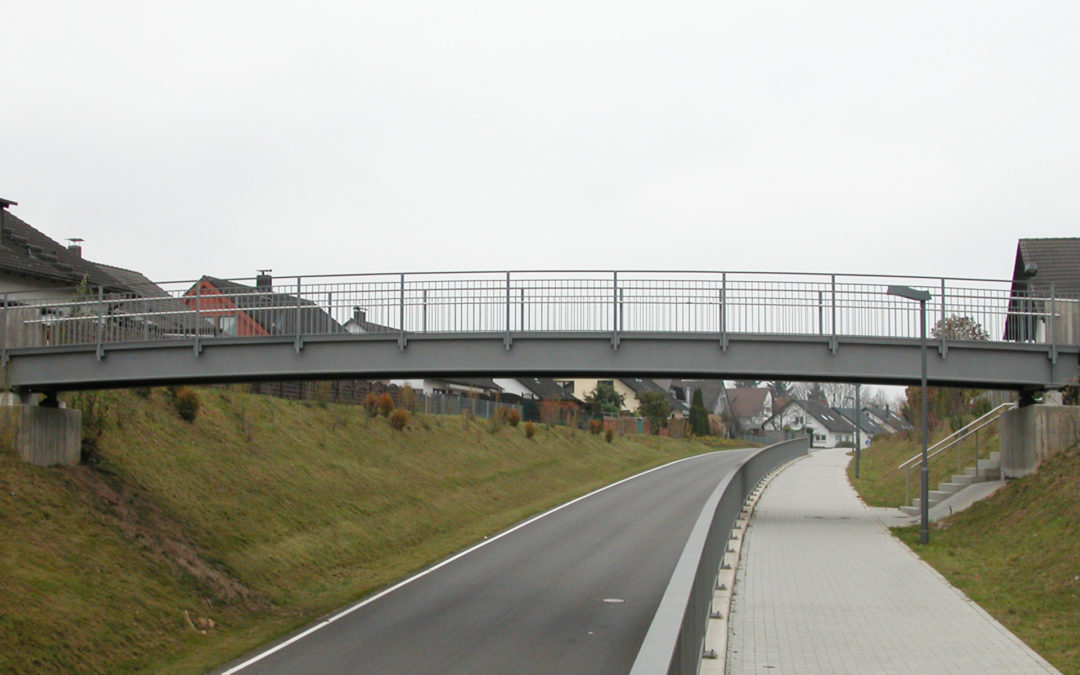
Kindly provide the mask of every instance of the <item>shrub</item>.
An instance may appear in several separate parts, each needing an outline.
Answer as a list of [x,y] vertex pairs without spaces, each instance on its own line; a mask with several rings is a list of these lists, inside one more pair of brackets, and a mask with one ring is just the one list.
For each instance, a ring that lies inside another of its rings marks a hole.
[[394,409],[394,403],[392,397],[387,393],[383,393],[378,398],[377,408],[379,414],[385,417],[389,415]]
[[417,404],[417,395],[415,390],[411,386],[406,384],[400,389],[400,399],[401,407],[408,411],[415,411]]
[[512,408],[508,410],[506,415],[506,419],[511,427],[517,427],[520,422],[521,418],[521,414],[516,408]]
[[496,433],[500,430],[506,412],[500,407],[492,411],[491,415],[487,420],[487,428],[490,433]]
[[370,418],[373,417],[377,414],[378,404],[378,398],[375,393],[369,392],[364,398],[362,402],[362,406]]
[[144,399],[148,399],[151,395],[152,391],[152,387],[137,387],[133,389],[135,394]]
[[590,419],[588,429],[592,435],[599,435],[603,430],[603,424],[602,420],[594,419]]
[[403,430],[407,423],[409,418],[408,412],[403,409],[396,409],[389,416],[389,422],[391,427],[396,430]]
[[525,423],[524,428],[525,433],[527,438],[534,438],[536,431],[536,425],[530,421]]
[[187,387],[180,387],[175,393],[173,397],[173,403],[175,408],[181,419],[189,422],[193,422],[198,414],[200,403],[198,396],[195,391]]
[[609,429],[606,430],[604,435],[607,442],[610,443],[613,441],[614,434],[613,430],[609,428]]

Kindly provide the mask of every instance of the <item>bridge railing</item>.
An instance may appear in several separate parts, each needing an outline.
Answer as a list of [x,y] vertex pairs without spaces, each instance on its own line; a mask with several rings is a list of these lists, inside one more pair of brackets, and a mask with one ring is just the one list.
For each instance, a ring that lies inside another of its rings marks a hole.
[[886,293],[889,285],[906,285],[929,292],[927,331],[943,325],[934,340],[1012,340],[1050,344],[1076,344],[1080,335],[1080,304],[1076,295],[1061,294],[1051,285],[1016,289],[1011,281],[858,275],[724,272],[576,271],[566,272],[502,272],[365,274],[277,278],[271,285],[256,279],[205,282],[168,282],[149,289],[77,288],[3,295],[3,348],[263,335],[305,336],[352,333],[393,333],[406,334],[563,332],[709,334],[725,341],[728,336],[751,333],[801,336],[918,338],[919,304]]

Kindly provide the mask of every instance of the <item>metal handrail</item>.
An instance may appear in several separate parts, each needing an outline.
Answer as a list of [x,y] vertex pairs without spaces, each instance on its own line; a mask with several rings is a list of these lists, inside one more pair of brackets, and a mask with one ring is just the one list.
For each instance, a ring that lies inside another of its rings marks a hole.
[[[821,274],[795,272],[613,271],[612,270],[384,273],[288,277],[288,282],[265,288],[245,284],[226,293],[209,295],[202,304],[195,282],[173,282],[162,287],[166,295],[146,297],[116,289],[43,290],[8,293],[4,308],[14,316],[4,332],[26,329],[23,335],[12,335],[7,345],[33,346],[42,340],[29,333],[42,323],[62,324],[78,315],[103,322],[101,339],[110,343],[167,339],[160,331],[123,330],[112,324],[118,317],[135,322],[171,315],[197,324],[230,311],[217,305],[236,298],[271,294],[294,313],[296,338],[337,332],[355,309],[364,309],[368,323],[403,336],[434,333],[502,333],[509,348],[515,334],[527,332],[607,332],[616,350],[622,337],[637,333],[685,333],[714,335],[724,348],[736,334],[804,335],[828,338],[830,349],[837,349],[837,340],[851,337],[918,338],[918,310],[886,295],[887,285],[902,278],[935,294],[934,318],[966,317],[986,329],[990,342],[1015,341],[1045,344],[1053,362],[1061,342],[1075,343],[1080,333],[1080,296],[1055,293],[1052,286],[1038,292],[1044,297],[1017,294],[1011,281],[887,275]],[[97,342],[86,330],[66,328],[46,337],[50,345]],[[943,355],[953,339],[942,337],[939,349]],[[296,312],[309,305],[315,312]]]
[[[946,437],[927,449],[927,462],[973,435],[976,437],[974,460],[975,473],[977,477],[979,464],[978,432],[998,419],[1004,411],[1017,407],[1015,402],[1007,402],[999,405],[990,411]],[[905,493],[904,504],[910,504],[910,482],[911,473],[917,466],[921,466],[921,452],[898,466],[898,470],[905,469]]]
[[[929,447],[927,453],[928,461],[958,443],[964,440],[972,434],[988,425],[997,419],[1004,410],[1015,408],[1016,402],[1007,402],[997,406],[987,413]],[[921,453],[915,455],[898,466],[897,470],[908,468],[921,460]]]

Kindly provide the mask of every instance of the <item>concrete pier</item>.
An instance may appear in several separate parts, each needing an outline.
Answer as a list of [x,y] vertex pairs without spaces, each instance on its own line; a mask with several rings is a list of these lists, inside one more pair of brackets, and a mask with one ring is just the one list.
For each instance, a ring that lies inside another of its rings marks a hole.
[[16,425],[14,444],[19,455],[23,460],[38,466],[67,465],[79,465],[81,451],[81,410],[56,408],[22,404],[8,408]]
[[1000,421],[1000,466],[1003,478],[1017,478],[1035,472],[1042,462],[1080,441],[1080,406],[1030,405],[1003,412]]

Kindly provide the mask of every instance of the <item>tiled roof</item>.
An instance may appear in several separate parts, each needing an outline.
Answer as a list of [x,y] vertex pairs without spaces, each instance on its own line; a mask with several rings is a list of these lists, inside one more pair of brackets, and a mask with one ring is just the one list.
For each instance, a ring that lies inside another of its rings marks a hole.
[[535,378],[517,378],[517,381],[532,392],[541,399],[566,401],[577,399],[563,387],[559,385],[551,378]]
[[327,333],[344,332],[344,328],[320,307],[312,301],[292,295],[265,290],[231,281],[205,275],[202,279],[212,285],[272,335],[288,335],[297,332],[297,317],[299,313],[301,331],[307,333]]
[[659,386],[655,381],[645,378],[622,378],[622,380],[635,394],[643,392],[653,392],[663,394],[673,411],[678,411],[686,414],[689,410],[688,405],[674,396],[667,390]]
[[[869,412],[862,410],[860,417],[860,426],[863,431],[872,435],[880,435],[888,431],[874,421]],[[847,421],[853,425],[855,418],[855,408],[848,408],[834,407],[833,410],[843,416]]]
[[1051,282],[1057,292],[1070,293],[1080,293],[1080,238],[1040,238],[1036,239],[1019,239],[1013,280],[1023,280],[1022,272],[1025,266],[1034,263],[1039,269],[1030,282],[1039,295],[1048,294]]
[[78,254],[48,237],[5,209],[0,209],[0,270],[64,284],[77,285],[85,278],[90,286],[102,286],[108,291],[122,291],[127,290],[121,281],[109,274],[106,267],[84,259]]
[[767,398],[770,393],[768,388],[739,388],[727,390],[727,398],[731,413],[738,419],[747,419],[759,415],[763,412]]

